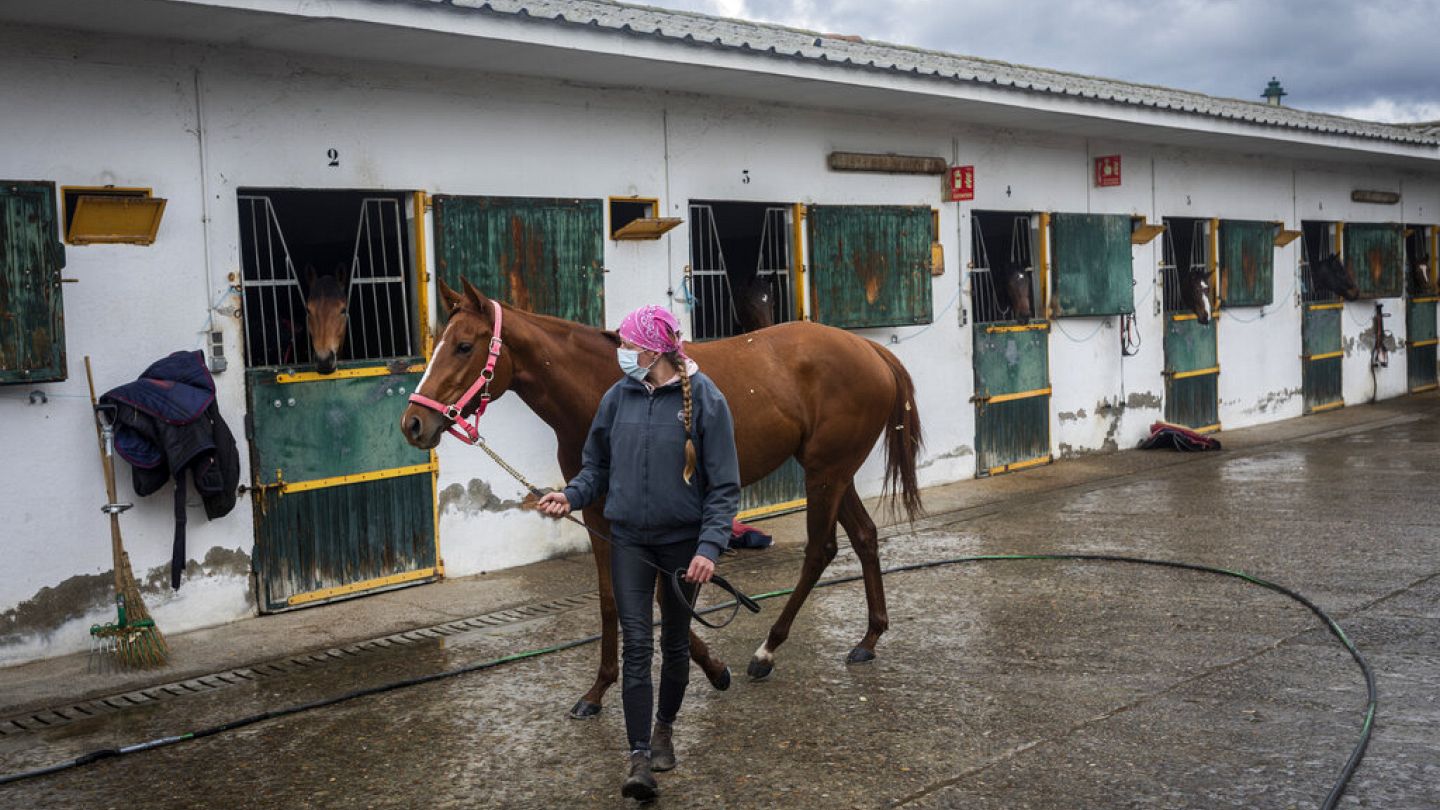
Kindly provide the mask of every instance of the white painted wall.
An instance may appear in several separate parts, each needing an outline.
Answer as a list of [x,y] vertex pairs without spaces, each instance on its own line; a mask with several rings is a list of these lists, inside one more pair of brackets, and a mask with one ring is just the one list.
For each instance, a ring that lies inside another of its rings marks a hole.
[[[1064,135],[978,128],[961,121],[907,120],[708,98],[560,85],[542,81],[32,31],[0,32],[0,109],[30,112],[0,117],[0,177],[150,187],[170,201],[156,245],[69,247],[65,301],[71,378],[64,383],[0,389],[0,510],[9,564],[0,584],[0,612],[74,577],[106,572],[111,563],[81,357],[94,355],[101,391],[132,378],[147,364],[172,350],[198,348],[212,300],[233,366],[218,378],[221,410],[239,435],[244,411],[242,352],[229,282],[240,273],[236,193],[246,187],[422,189],[432,193],[603,198],[630,194],[659,197],[667,213],[684,216],[690,199],[927,205],[938,206],[948,271],[933,281],[934,324],[861,333],[893,348],[914,374],[927,440],[919,478],[927,486],[975,475],[968,283],[965,278],[972,210],[1061,211],[1281,219],[1291,226],[1310,215],[1357,221],[1412,214],[1361,209],[1347,201],[1352,186],[1400,188],[1419,219],[1440,220],[1440,184],[1435,177],[1381,177],[1363,165],[1301,166],[1126,141],[1096,142]],[[1052,451],[1078,453],[1133,445],[1162,411],[1154,404],[1163,390],[1161,320],[1154,305],[1160,241],[1133,250],[1141,354],[1121,358],[1117,319],[1064,318],[1051,332]],[[1220,328],[1222,421],[1230,427],[1299,415],[1299,314],[1293,288],[1298,244],[1276,254],[1276,304],[1223,315]],[[461,500],[440,513],[442,554],[451,577],[516,565],[585,547],[581,530],[516,511],[479,511]],[[606,243],[606,322],[637,306],[666,300],[688,259],[688,227],[656,242]],[[148,600],[163,628],[172,633],[251,615],[248,576],[228,568],[186,583],[177,594]],[[974,203],[941,203],[941,178],[833,173],[824,163],[833,150],[935,155],[978,167]],[[486,414],[484,431],[536,481],[560,484],[553,436],[516,397],[506,396]],[[128,548],[138,574],[167,564],[172,526],[169,499],[157,494],[122,518]],[[521,490],[481,454],[447,441],[440,449],[440,489],[486,481],[502,499],[519,499]],[[41,634],[0,641],[0,664],[83,649],[88,624],[108,618],[108,607]],[[209,524],[192,509],[189,536],[193,558],[212,548],[253,550],[253,520],[245,501],[228,518]],[[1121,153],[1126,183],[1112,190],[1091,187],[1092,156]],[[1366,358],[1352,350],[1346,366],[1346,400],[1360,403],[1371,396]],[[1404,364],[1397,361],[1380,376],[1382,398],[1404,390]],[[879,453],[860,472],[861,493],[879,492]],[[1369,304],[1347,308],[1347,348],[1358,334]],[[1399,301],[1386,301],[1392,331],[1404,336]],[[30,388],[45,390],[49,404],[28,405]]]

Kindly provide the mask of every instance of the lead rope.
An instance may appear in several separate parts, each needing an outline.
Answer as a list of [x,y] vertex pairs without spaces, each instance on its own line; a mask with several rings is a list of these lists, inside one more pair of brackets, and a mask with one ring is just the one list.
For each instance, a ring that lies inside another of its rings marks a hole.
[[[722,629],[733,621],[742,606],[753,614],[761,611],[758,603],[718,574],[712,574],[710,582],[734,597],[734,602],[722,621],[710,622],[703,614],[709,611],[697,610],[696,606],[701,585],[696,582],[692,592],[687,594],[682,584],[683,569],[668,571],[647,559],[634,549],[592,528],[572,514],[567,514],[563,518],[583,528],[591,535],[628,554],[656,571],[668,579],[673,593],[685,604],[693,619],[709,629]],[[477,435],[474,444],[482,449],[494,462],[515,479],[532,494],[539,498],[555,490],[536,486],[488,445],[483,436]]]

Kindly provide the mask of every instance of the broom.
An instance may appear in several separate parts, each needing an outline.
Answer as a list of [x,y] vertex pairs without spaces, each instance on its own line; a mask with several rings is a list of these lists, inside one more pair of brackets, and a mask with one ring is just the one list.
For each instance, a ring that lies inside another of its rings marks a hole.
[[110,519],[117,622],[91,626],[91,661],[97,670],[107,669],[111,661],[123,668],[143,668],[163,665],[168,657],[168,647],[162,634],[150,616],[143,601],[121,538],[119,515],[133,505],[128,503],[118,503],[113,458],[114,436],[113,424],[106,411],[113,413],[113,408],[102,408],[97,402],[89,355],[84,359],[100,454],[106,485],[108,501],[101,509]]

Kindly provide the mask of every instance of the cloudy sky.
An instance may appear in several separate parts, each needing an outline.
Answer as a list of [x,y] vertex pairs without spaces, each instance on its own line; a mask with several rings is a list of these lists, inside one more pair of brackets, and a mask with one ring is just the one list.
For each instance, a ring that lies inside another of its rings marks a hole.
[[649,4],[865,37],[870,39],[1257,101],[1269,78],[1276,75],[1289,93],[1285,103],[1300,108],[1383,121],[1440,120],[1440,0],[639,0]]

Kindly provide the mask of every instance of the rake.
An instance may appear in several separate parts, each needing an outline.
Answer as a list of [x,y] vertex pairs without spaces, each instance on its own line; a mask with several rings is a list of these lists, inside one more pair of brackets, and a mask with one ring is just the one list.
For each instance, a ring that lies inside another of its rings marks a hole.
[[109,516],[111,534],[117,622],[92,625],[90,662],[87,668],[96,671],[156,667],[165,664],[169,650],[163,635],[149,614],[143,601],[121,538],[119,515],[134,505],[117,502],[116,483],[114,468],[114,406],[99,406],[96,399],[90,357],[85,356],[85,365],[91,403],[95,414],[97,439],[106,485],[108,501],[100,510]]

